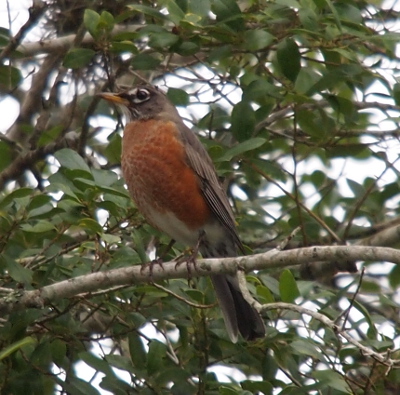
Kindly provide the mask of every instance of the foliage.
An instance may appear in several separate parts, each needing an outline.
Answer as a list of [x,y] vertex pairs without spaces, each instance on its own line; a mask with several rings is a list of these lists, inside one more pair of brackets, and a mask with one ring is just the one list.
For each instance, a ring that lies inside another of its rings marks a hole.
[[[146,79],[166,90],[189,124],[197,129],[233,199],[240,233],[249,254],[279,247],[284,240],[287,249],[318,245],[399,246],[398,122],[400,106],[396,12],[387,1],[327,0],[162,0],[155,2],[54,0],[33,6],[24,26],[10,31],[6,23],[0,30],[0,88],[4,109],[13,101],[19,104],[19,117],[0,136],[0,294],[12,301],[24,290],[32,290],[97,271],[116,269],[148,262],[153,254],[164,252],[170,240],[146,224],[125,189],[119,166],[122,121],[118,114],[94,94]],[[52,302],[42,308],[16,309],[0,320],[0,392],[6,394],[51,394],[57,391],[74,394],[97,394],[104,389],[114,394],[343,394],[398,393],[400,372],[379,363],[315,318],[297,312],[281,309],[267,312],[267,337],[251,344],[229,342],[214,297],[208,278],[186,280],[177,279],[92,292]],[[262,270],[247,277],[249,289],[260,303],[285,302],[304,305],[334,320],[363,345],[381,353],[396,349],[399,337],[399,266],[368,261],[357,264],[365,269],[365,275],[337,273],[354,269],[354,262],[329,262],[330,270],[321,269],[320,262],[285,271]],[[165,262],[179,255],[186,246],[175,245],[164,258]],[[93,368],[100,384],[94,384],[81,363]],[[397,352],[390,351],[387,358],[395,361]]]

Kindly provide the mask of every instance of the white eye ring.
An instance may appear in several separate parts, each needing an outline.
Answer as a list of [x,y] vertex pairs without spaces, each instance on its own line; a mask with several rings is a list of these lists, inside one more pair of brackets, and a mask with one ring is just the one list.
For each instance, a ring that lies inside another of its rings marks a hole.
[[142,88],[137,88],[133,94],[133,102],[137,104],[141,103],[145,101],[149,100],[150,96],[150,92],[146,89]]

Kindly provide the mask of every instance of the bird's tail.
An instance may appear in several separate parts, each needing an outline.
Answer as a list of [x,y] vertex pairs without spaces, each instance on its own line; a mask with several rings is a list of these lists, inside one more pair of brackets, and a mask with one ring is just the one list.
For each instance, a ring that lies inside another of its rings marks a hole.
[[[245,340],[253,340],[265,336],[265,327],[262,319],[257,310],[246,301],[240,289],[238,279],[236,275],[212,275],[211,278],[224,319],[228,334],[232,342],[237,343],[239,332]],[[206,243],[199,247],[204,258],[215,257],[219,257],[236,256],[236,244],[228,238],[217,245],[211,245]]]
[[237,277],[232,275],[213,275],[211,278],[224,319],[228,334],[232,342],[237,342],[238,337],[239,332],[245,340],[252,340],[265,336],[265,326],[257,310],[245,300],[240,290]]

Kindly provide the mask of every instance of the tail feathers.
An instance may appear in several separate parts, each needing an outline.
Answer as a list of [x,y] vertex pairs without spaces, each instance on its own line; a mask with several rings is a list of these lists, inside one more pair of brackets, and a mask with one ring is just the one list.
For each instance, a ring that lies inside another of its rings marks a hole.
[[239,332],[245,340],[252,340],[265,336],[265,326],[257,310],[248,303],[244,298],[240,290],[237,278],[235,276],[217,275],[213,275],[211,278],[219,303],[224,319],[228,334],[232,342],[237,343]]

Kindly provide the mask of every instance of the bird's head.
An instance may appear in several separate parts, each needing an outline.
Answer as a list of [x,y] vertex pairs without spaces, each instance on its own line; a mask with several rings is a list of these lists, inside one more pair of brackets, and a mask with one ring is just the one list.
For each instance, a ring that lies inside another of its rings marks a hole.
[[141,85],[116,93],[98,93],[100,97],[117,105],[126,117],[127,122],[138,120],[158,119],[169,120],[175,120],[179,116],[177,110],[165,95],[165,94],[156,87],[148,85]]

